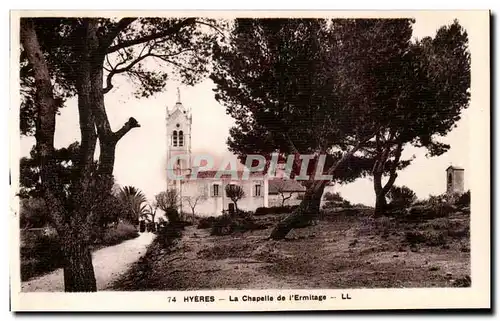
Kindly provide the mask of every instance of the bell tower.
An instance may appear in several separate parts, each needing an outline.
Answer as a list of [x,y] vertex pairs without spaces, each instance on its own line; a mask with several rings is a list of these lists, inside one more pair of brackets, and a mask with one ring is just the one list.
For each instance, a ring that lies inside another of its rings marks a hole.
[[191,131],[192,119],[191,110],[183,106],[179,88],[177,88],[177,101],[171,110],[167,107],[166,120],[167,140],[167,170],[172,171],[177,175],[183,174],[185,175],[190,173],[191,167]]
[[460,167],[450,165],[446,170],[446,193],[449,194],[459,193],[460,194],[464,193],[464,169]]

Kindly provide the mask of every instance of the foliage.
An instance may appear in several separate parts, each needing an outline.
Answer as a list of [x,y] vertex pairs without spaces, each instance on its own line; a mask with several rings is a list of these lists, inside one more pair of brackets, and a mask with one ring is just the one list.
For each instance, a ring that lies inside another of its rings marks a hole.
[[178,189],[170,188],[167,191],[161,192],[155,196],[155,199],[158,206],[162,211],[167,212],[167,209],[172,208],[177,209],[179,205],[179,194],[177,190]]
[[[425,148],[428,156],[438,156],[446,152],[451,146],[440,142],[438,138],[447,134],[455,127],[462,111],[469,106],[470,94],[470,57],[467,33],[456,20],[452,24],[439,28],[434,38],[426,37],[415,42],[407,42],[394,46],[396,50],[386,57],[386,62],[374,67],[375,80],[373,89],[377,92],[382,109],[380,122],[381,126],[375,137],[363,150],[367,155],[372,155],[376,161],[373,170],[375,192],[377,196],[376,211],[381,211],[385,201],[384,197],[391,188],[397,177],[397,171],[408,166],[414,158],[402,160],[401,155],[405,147],[409,146]],[[389,175],[386,185],[382,186],[382,175]]]
[[227,197],[231,199],[231,201],[235,204],[236,210],[237,213],[238,211],[237,202],[246,195],[242,187],[238,185],[233,184],[229,184],[225,186],[225,190]]
[[[336,163],[337,169],[331,173],[340,182],[352,180],[364,174],[372,168],[374,160],[351,155],[346,159],[342,158],[348,149],[370,138],[374,129],[373,116],[378,114],[375,103],[363,103],[377,97],[370,89],[371,80],[362,78],[377,61],[384,60],[388,49],[392,47],[395,39],[389,37],[383,32],[372,32],[371,21],[384,31],[385,20],[388,28],[392,23],[395,27],[392,31],[401,33],[397,19],[362,20],[357,24],[347,19],[337,19],[330,21],[319,19],[237,19],[227,44],[216,46],[214,53],[216,64],[211,77],[216,85],[216,99],[226,106],[226,112],[236,120],[236,126],[230,129],[229,149],[244,160],[248,154],[270,155],[275,152],[281,155],[316,154],[316,158],[309,162],[308,173],[314,169],[320,155],[325,155],[325,170],[331,169]],[[296,161],[293,171],[297,174],[302,162]]]
[[337,193],[326,192],[323,197],[324,200],[327,201],[337,202],[341,202],[344,200],[341,195],[337,192]]
[[387,195],[388,199],[390,200],[390,204],[392,208],[406,208],[413,204],[417,199],[415,192],[406,186],[399,187],[397,186],[392,186]]
[[292,213],[297,207],[298,209],[298,205],[293,205],[295,206],[283,206],[263,207],[258,207],[256,210],[254,215],[259,216],[259,215],[274,214],[287,214]]
[[447,234],[445,231],[426,230],[422,231],[407,231],[405,234],[405,239],[409,244],[413,245],[421,243],[425,243],[426,245],[433,246],[441,246],[447,244]]
[[264,224],[258,223],[249,215],[232,216],[228,214],[224,214],[215,218],[212,223],[211,231],[211,235],[215,235],[220,236],[232,234],[236,232],[243,232],[253,230],[265,229],[268,227]]
[[[51,174],[57,177],[61,189],[60,193],[67,197],[70,193],[72,187],[78,177],[75,172],[75,166],[80,149],[80,145],[78,142],[74,142],[67,147],[54,150],[53,157],[56,165]],[[20,163],[20,189],[19,196],[23,198],[32,197],[38,197],[42,196],[40,169],[41,160],[35,147],[33,147],[30,152],[30,156],[21,158]]]
[[139,235],[135,226],[129,223],[125,222],[119,222],[117,225],[106,229],[102,236],[100,238],[98,244],[105,246],[110,246],[118,244],[126,240],[134,238]]
[[216,217],[210,216],[208,217],[203,217],[199,218],[197,228],[200,229],[204,229],[211,228],[213,224],[216,219]]
[[470,206],[471,197],[470,190],[467,191],[461,195],[460,196],[455,203],[457,206],[461,206],[465,207]]
[[48,225],[50,221],[50,216],[44,200],[41,198],[22,198],[20,201],[20,228],[40,228]]
[[338,192],[336,193],[326,192],[323,197],[323,199],[327,202],[323,205],[323,209],[338,207],[348,208],[351,207],[351,203],[343,198]]
[[60,246],[59,239],[56,233],[46,233],[45,230],[39,230],[29,231],[29,230],[21,233],[21,238],[22,238],[20,251],[21,259],[21,280],[24,281],[32,277],[40,275],[52,271],[64,265],[63,256],[60,250]]
[[166,216],[168,219],[169,224],[172,224],[180,221],[180,217],[179,213],[177,209],[173,207],[168,207],[166,210]]
[[124,186],[120,191],[118,195],[118,199],[126,206],[128,207],[127,215],[123,218],[125,219],[133,224],[137,224],[140,217],[148,214],[148,206],[146,198],[142,191],[132,186]]
[[[129,79],[137,88],[133,95],[140,97],[147,97],[164,89],[166,81],[172,78],[191,85],[200,81],[209,69],[211,45],[216,38],[216,30],[224,25],[211,19],[185,18],[125,18],[121,20],[102,18],[97,21],[101,45],[107,46],[102,65],[105,75],[106,93],[115,88],[114,79],[120,77]],[[49,65],[49,69],[54,82],[54,92],[59,108],[63,108],[66,99],[77,94],[79,71],[85,58],[81,43],[85,38],[85,33],[91,19],[73,18],[38,18],[34,20],[37,35]],[[34,98],[34,89],[33,68],[28,62],[26,52],[21,49],[21,63],[20,67],[22,100],[21,107],[21,134],[34,135],[35,120],[38,115]],[[213,28],[202,28],[208,25]]]

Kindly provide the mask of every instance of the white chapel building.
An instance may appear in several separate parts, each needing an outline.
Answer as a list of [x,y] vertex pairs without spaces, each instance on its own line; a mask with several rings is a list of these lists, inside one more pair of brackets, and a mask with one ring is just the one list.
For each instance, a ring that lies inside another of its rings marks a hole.
[[[195,213],[200,216],[215,216],[222,215],[223,211],[231,209],[234,205],[230,198],[226,196],[225,189],[228,184],[240,185],[244,189],[245,196],[237,202],[239,210],[254,211],[259,207],[268,207],[269,201],[269,177],[263,173],[250,173],[248,179],[242,179],[244,171],[237,171],[217,176],[216,168],[212,170],[199,171],[195,180],[190,179],[193,168],[192,145],[192,111],[182,105],[180,98],[179,90],[176,104],[171,109],[167,107],[166,121],[167,139],[167,171],[172,171],[184,179],[171,179],[167,174],[167,189],[176,188],[179,195],[182,212],[191,213],[192,205],[196,203]],[[170,161],[177,155],[188,155],[188,157],[177,158],[174,162]]]

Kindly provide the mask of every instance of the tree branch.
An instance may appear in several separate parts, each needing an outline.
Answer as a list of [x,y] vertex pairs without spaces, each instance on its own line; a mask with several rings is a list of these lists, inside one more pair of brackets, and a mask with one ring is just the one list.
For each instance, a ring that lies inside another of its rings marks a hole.
[[110,46],[106,51],[108,54],[116,51],[120,49],[148,42],[149,41],[168,36],[174,34],[178,32],[185,26],[192,24],[196,22],[196,18],[188,18],[161,32],[154,33],[149,35],[133,39],[120,42],[114,46]]
[[129,71],[137,64],[146,58],[147,57],[152,55],[149,51],[148,53],[142,56],[140,56],[134,60],[128,65],[126,67],[118,68],[117,67],[125,62],[123,62],[123,61],[115,66],[113,70],[107,75],[106,80],[106,86],[103,90],[104,94],[108,93],[113,87],[112,80],[113,76],[117,74]]
[[114,133],[113,134],[113,138],[116,140],[114,141],[118,141],[129,131],[134,128],[140,127],[140,125],[135,118],[131,117],[119,130]]
[[110,29],[110,30],[107,34],[102,40],[99,47],[99,52],[106,54],[107,52],[107,48],[110,47],[114,40],[120,32],[128,27],[131,23],[137,19],[138,18],[123,18],[117,22],[114,27]]

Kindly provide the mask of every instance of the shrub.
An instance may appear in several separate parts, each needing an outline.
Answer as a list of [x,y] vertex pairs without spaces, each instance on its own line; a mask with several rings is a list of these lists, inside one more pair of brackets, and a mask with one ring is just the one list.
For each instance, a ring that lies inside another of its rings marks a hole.
[[470,206],[470,199],[471,201],[470,194],[470,190],[468,190],[468,191],[459,196],[456,202],[455,201],[455,205],[463,207],[467,207]]
[[28,198],[20,200],[20,228],[41,228],[49,224],[49,212],[46,207],[45,202],[42,198]]
[[453,287],[470,287],[471,285],[471,278],[469,275],[465,275],[467,276],[457,278],[452,284]]
[[64,262],[64,258],[60,250],[60,244],[57,234],[53,233],[45,233],[45,231],[39,230],[37,231],[25,231],[30,234],[24,235],[22,245],[20,249],[21,259],[21,280],[24,281],[32,277],[40,275],[54,270],[62,266]]
[[138,232],[135,226],[129,223],[125,222],[119,222],[115,227],[111,227],[106,229],[100,239],[99,242],[100,245],[111,246],[136,237],[139,236]]
[[411,220],[415,220],[432,219],[437,218],[446,217],[450,214],[455,211],[455,207],[452,205],[445,202],[439,203],[440,202],[433,203],[429,202],[426,204],[421,203],[413,206],[407,211],[407,218]]
[[434,246],[445,245],[447,241],[447,231],[424,230],[426,231],[407,231],[405,234],[405,240],[409,243],[413,245],[420,243],[424,243],[430,246]]
[[257,223],[251,216],[232,216],[228,214],[224,214],[224,215],[214,218],[211,229],[211,235],[215,235],[219,236],[231,234],[235,232],[246,232],[244,231],[263,229],[267,228],[267,225],[261,223]]
[[448,230],[450,226],[450,221],[448,218],[442,217],[441,218],[437,218],[429,222],[431,227],[434,229],[439,230]]
[[344,200],[341,195],[337,192],[337,193],[326,192],[323,197],[323,198],[325,201],[334,202],[343,202]]
[[198,220],[198,223],[197,228],[200,229],[204,229],[211,228],[213,223],[215,219],[215,217],[211,216],[207,217],[203,217]]
[[416,201],[416,193],[409,188],[405,186],[400,187],[396,186],[393,186],[388,193],[387,196],[390,201],[390,208],[406,208]]
[[287,214],[292,212],[297,209],[300,205],[295,205],[291,206],[283,206],[265,207],[261,207],[257,208],[254,214],[254,215],[259,216],[259,215],[276,214]]
[[168,207],[166,210],[166,215],[168,219],[169,224],[172,223],[174,223],[180,221],[180,216],[176,208],[172,207]]

